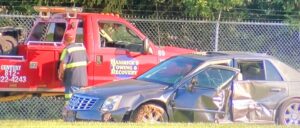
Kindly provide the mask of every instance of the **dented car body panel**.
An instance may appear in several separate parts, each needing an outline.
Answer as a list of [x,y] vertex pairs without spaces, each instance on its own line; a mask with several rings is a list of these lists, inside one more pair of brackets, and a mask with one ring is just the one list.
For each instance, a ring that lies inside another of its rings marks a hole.
[[[180,91],[187,91],[185,90],[179,90],[179,92],[176,98],[175,99],[176,104],[173,109],[174,111],[174,121],[183,122],[181,121],[194,122],[211,122],[216,120],[214,119],[219,117],[220,116],[224,116],[227,112],[228,114],[228,109],[229,91],[226,91],[222,90],[218,91],[211,89],[195,89],[195,92],[191,94],[185,93],[180,93]],[[188,114],[186,113],[190,113],[190,115]]]
[[246,81],[235,81],[233,86],[234,90],[233,93],[232,104],[233,120],[235,121],[246,122],[248,121],[252,122],[258,120],[260,120],[271,121],[275,119],[276,109],[279,105],[280,102],[288,96],[287,84],[284,82],[275,82],[253,81],[254,82]]
[[[149,103],[154,103],[160,105],[164,109],[168,116],[168,121],[183,122],[240,122],[253,123],[257,122],[270,123],[276,123],[280,106],[289,100],[300,96],[297,92],[300,88],[300,82],[295,76],[300,76],[299,72],[274,58],[263,54],[245,53],[219,52],[210,52],[205,55],[200,55],[192,54],[182,55],[168,59],[135,79],[109,83],[98,87],[92,87],[79,91],[74,95],[83,95],[93,97],[102,97],[103,101],[108,99],[113,96],[122,96],[122,98],[114,111],[108,111],[114,119],[114,121],[126,121],[131,119],[140,106]],[[179,70],[172,66],[172,61],[184,63],[190,63],[195,65],[188,72],[175,77],[167,76]],[[91,119],[87,113],[87,117],[75,116],[79,119]],[[103,103],[97,106],[98,114],[103,107]],[[83,112],[70,109],[78,114]],[[161,76],[160,71],[162,71],[165,77]],[[96,120],[106,121],[101,118]]]

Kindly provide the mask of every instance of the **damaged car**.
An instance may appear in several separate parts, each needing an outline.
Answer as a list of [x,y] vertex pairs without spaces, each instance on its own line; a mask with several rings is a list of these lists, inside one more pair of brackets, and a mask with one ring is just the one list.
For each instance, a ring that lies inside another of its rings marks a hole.
[[118,81],[87,88],[80,90],[73,95],[67,107],[68,114],[63,119],[67,121],[82,120],[111,121],[156,122],[220,122],[270,123],[283,124],[300,124],[300,93],[296,92],[300,89],[300,75],[298,71],[280,61],[273,57],[264,54],[235,52],[206,52],[199,54],[189,54],[173,57],[163,62],[141,75],[133,79]]

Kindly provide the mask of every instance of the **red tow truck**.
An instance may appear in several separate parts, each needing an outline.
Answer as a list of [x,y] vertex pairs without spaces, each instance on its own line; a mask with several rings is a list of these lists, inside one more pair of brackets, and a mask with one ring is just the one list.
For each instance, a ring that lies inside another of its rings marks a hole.
[[117,15],[97,13],[82,13],[80,8],[48,7],[34,7],[39,13],[39,17],[35,22],[29,35],[23,43],[19,43],[17,47],[17,53],[14,55],[0,55],[0,95],[4,96],[20,93],[34,94],[53,93],[62,93],[64,87],[57,77],[57,71],[61,52],[64,47],[63,41],[64,33],[70,29],[74,30],[76,39],[76,43],[80,43],[85,46],[89,59],[89,63],[87,67],[88,73],[88,85],[91,86],[102,83],[112,81],[131,78],[140,74],[162,61],[170,57],[175,55],[194,52],[194,50],[185,49],[174,47],[164,46],[157,46],[152,42],[132,24]]

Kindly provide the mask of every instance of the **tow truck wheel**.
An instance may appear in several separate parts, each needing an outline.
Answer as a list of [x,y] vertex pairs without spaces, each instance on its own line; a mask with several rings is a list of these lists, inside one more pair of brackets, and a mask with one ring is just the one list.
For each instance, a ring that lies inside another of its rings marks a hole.
[[289,100],[283,103],[281,107],[280,106],[278,114],[279,114],[279,115],[277,120],[279,124],[286,125],[300,125],[300,99],[292,99],[290,100]]
[[144,104],[138,108],[136,112],[133,116],[133,121],[136,122],[146,122],[155,123],[162,122],[166,122],[168,121],[168,117],[166,112],[165,111],[161,106],[154,104]]

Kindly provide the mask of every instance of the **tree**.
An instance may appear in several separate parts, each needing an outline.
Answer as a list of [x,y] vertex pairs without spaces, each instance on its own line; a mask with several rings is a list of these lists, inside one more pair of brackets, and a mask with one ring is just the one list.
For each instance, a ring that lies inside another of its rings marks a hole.
[[246,13],[245,18],[250,19],[269,20],[273,20],[278,21],[286,20],[293,21],[297,19],[299,20],[300,10],[300,1],[294,0],[250,0],[243,9],[240,10],[241,12]]
[[70,7],[74,6],[79,7],[84,7],[85,11],[90,12],[110,12],[121,13],[123,8],[126,3],[126,0],[15,0],[11,1],[8,1],[0,2],[0,5],[7,7],[5,8],[11,12],[20,12],[30,14],[34,13],[32,6],[66,6]]
[[209,18],[216,19],[221,11],[228,11],[232,10],[232,9],[243,5],[243,1],[245,0],[182,0],[182,4],[184,5],[185,9],[185,13],[189,16],[200,16],[205,18]]
[[125,6],[128,12],[135,14],[150,15],[165,15],[169,16],[186,17],[197,17],[214,19],[218,17],[220,11],[230,11],[230,10],[239,6],[242,6],[244,0],[153,0],[146,0],[142,1],[132,0],[128,0],[126,6]]
[[19,12],[31,14],[35,12],[31,7],[36,5],[49,6],[69,6],[84,7],[84,11],[89,12],[110,12],[128,14],[147,16],[158,16],[181,17],[197,17],[214,20],[216,20],[221,13],[221,19],[246,20],[244,19],[257,20],[274,20],[278,21],[286,20],[295,23],[299,23],[300,15],[300,0],[141,0],[73,0],[12,0],[10,1],[0,1],[0,5],[5,6],[9,11],[14,12]]

